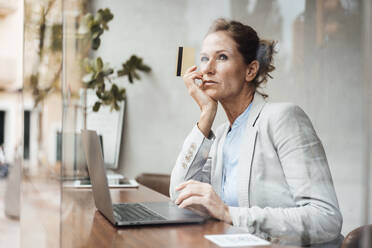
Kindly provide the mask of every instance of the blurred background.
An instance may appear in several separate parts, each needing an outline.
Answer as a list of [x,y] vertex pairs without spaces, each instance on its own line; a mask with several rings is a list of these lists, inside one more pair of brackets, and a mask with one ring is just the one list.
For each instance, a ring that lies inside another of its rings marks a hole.
[[[302,107],[309,116],[325,148],[344,221],[342,232],[345,235],[356,227],[372,222],[372,143],[372,101],[372,77],[370,67],[372,63],[372,4],[370,0],[192,0],[125,1],[113,0],[36,0],[14,1],[0,0],[0,243],[15,247],[33,244],[39,247],[58,246],[69,227],[60,224],[73,206],[64,205],[64,180],[88,177],[79,139],[80,128],[95,125],[110,127],[115,139],[107,139],[102,129],[103,149],[114,159],[106,166],[113,173],[132,178],[144,172],[169,175],[186,136],[198,119],[200,110],[189,96],[181,79],[175,76],[178,46],[195,47],[197,64],[202,41],[212,21],[219,17],[238,20],[255,28],[261,38],[277,40],[276,71],[263,90],[273,102],[292,102]],[[93,110],[101,78],[94,78],[92,72],[110,73],[108,69],[113,69],[114,73],[103,79],[108,85],[115,83],[119,89],[125,88],[125,105],[118,94],[100,105],[98,112]],[[151,72],[137,70],[140,78],[131,83],[122,66],[133,54],[143,59],[144,64],[151,68]],[[110,29],[93,30],[88,12],[94,16],[100,8],[109,8],[113,17],[110,21],[107,13],[101,15]],[[224,114],[220,109],[214,127],[226,121]],[[48,211],[40,211],[46,201],[50,207]],[[103,60],[101,69],[97,60],[98,56]],[[54,230],[58,237],[46,234]],[[121,70],[124,76],[117,76],[116,72]],[[20,185],[19,189],[8,185]],[[114,110],[117,102],[119,110]],[[71,247],[75,244],[63,244]]]

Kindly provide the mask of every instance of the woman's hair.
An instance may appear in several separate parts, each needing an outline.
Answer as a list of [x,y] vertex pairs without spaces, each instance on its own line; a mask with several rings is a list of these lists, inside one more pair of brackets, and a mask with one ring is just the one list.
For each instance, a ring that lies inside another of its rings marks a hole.
[[207,34],[208,34],[220,31],[224,31],[228,33],[232,39],[236,42],[238,50],[242,55],[246,64],[249,64],[256,59],[259,63],[259,69],[256,76],[252,82],[254,84],[255,88],[260,87],[261,83],[267,83],[268,79],[273,77],[269,74],[276,68],[273,64],[273,55],[275,52],[275,48],[276,42],[271,40],[261,40],[258,36],[256,31],[252,27],[248,26],[236,21],[228,21],[222,18],[219,18],[213,22]]

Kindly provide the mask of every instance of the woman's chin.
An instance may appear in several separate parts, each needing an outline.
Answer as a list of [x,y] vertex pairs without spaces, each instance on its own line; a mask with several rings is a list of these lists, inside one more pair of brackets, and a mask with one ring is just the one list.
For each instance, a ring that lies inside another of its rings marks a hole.
[[218,101],[219,96],[218,92],[214,89],[207,89],[203,90],[206,94],[207,95],[213,99],[217,101]]

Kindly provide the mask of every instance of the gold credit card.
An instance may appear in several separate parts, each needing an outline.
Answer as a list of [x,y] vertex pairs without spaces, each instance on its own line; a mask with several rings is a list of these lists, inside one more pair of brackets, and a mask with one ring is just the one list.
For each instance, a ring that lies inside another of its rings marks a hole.
[[179,47],[178,52],[177,66],[177,70],[176,75],[179,76],[183,76],[186,70],[192,66],[195,65],[195,49],[191,47]]

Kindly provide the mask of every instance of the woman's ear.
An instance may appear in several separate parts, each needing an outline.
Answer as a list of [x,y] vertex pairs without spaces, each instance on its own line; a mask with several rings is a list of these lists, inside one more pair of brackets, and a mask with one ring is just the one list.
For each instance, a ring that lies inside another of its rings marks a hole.
[[260,66],[258,61],[256,60],[252,61],[248,66],[246,71],[246,75],[245,78],[247,82],[251,82],[256,76],[258,72],[259,68],[259,66]]

